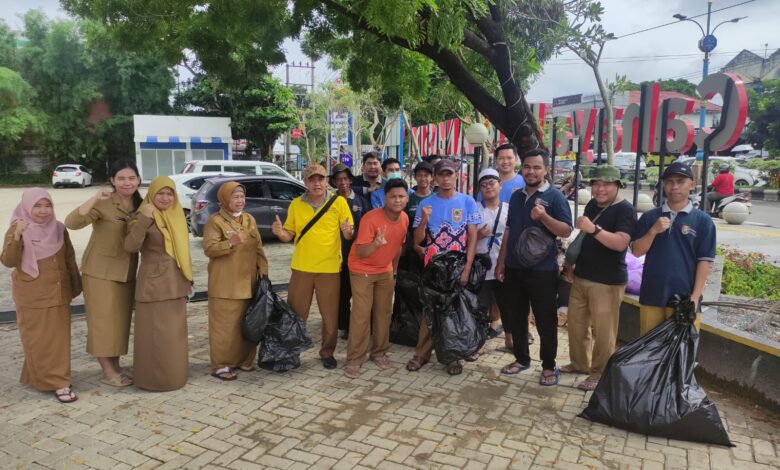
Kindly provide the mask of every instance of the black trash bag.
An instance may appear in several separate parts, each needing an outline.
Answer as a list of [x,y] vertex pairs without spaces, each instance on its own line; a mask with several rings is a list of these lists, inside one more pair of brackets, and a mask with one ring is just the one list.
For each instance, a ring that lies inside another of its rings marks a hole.
[[416,346],[418,337],[423,306],[418,291],[421,278],[415,273],[399,269],[396,280],[393,310],[390,328],[390,339],[392,343],[410,346]]
[[714,404],[710,402],[694,375],[699,336],[693,324],[695,312],[690,298],[674,300],[675,315],[648,333],[617,350],[608,361],[605,371],[586,408],[579,416],[604,424],[648,435],[728,446],[732,445]]
[[273,312],[263,333],[258,360],[258,365],[262,368],[281,372],[300,367],[300,354],[313,347],[311,339],[307,334],[304,322],[292,309],[288,304],[271,291],[274,300],[273,305]]
[[465,286],[474,293],[479,293],[486,278],[487,273],[492,266],[492,261],[487,253],[476,255],[471,269],[468,284]]
[[422,300],[426,319],[429,323],[438,362],[445,365],[458,360],[464,360],[474,355],[484,344],[489,324],[487,312],[480,308],[476,294],[469,289],[460,286],[459,279],[465,264],[465,253],[449,251],[438,254],[431,258],[422,275],[422,283],[419,289],[419,295]]
[[432,257],[424,269],[421,277],[422,285],[440,292],[452,292],[459,284],[460,275],[463,271],[466,261],[466,257],[465,253],[454,251],[445,251],[437,254]]
[[271,283],[267,276],[263,276],[259,282],[257,287],[257,291],[243,319],[241,327],[242,331],[242,336],[248,341],[257,344],[261,342],[264,331],[273,311],[274,305],[274,300],[273,295],[268,295],[271,293]]

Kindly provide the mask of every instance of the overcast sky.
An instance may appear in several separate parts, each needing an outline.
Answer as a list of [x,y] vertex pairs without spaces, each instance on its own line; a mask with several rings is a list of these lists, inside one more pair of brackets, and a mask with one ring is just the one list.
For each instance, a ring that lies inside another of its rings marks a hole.
[[[702,32],[691,22],[681,22],[651,31],[620,38],[607,44],[603,56],[601,70],[603,78],[610,80],[617,74],[625,75],[634,82],[659,78],[686,78],[696,83],[700,82],[703,55],[696,46]],[[756,0],[739,6],[712,14],[712,26],[735,17],[744,16],[749,17],[735,24],[724,24],[716,32],[719,44],[711,56],[710,71],[715,72],[744,48],[763,56],[766,45],[770,54],[780,46],[780,0]],[[679,13],[689,16],[707,13],[707,0],[602,0],[605,10],[603,21],[606,30],[618,36],[675,21],[672,14]],[[544,64],[544,73],[535,80],[529,93],[529,100],[550,102],[554,97],[580,93],[595,93],[597,89],[590,69],[579,61],[573,53],[567,52]],[[20,15],[32,8],[42,9],[50,18],[64,17],[65,13],[60,9],[58,0],[0,0],[0,16],[13,28],[21,28]],[[338,74],[321,62],[317,64],[316,82],[334,80]],[[289,62],[301,62],[307,60],[295,43],[285,42]],[[746,0],[713,0],[713,10],[744,2]],[[292,82],[309,80],[302,70],[293,73]],[[284,80],[284,66],[274,73]],[[705,16],[696,19],[705,25]]]

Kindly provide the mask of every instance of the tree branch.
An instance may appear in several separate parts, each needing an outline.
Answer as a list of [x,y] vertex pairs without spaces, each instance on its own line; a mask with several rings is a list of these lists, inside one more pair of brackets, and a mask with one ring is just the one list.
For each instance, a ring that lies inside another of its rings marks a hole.
[[464,28],[464,36],[462,44],[466,47],[477,53],[490,62],[494,61],[495,51],[491,46],[474,32],[467,28]]

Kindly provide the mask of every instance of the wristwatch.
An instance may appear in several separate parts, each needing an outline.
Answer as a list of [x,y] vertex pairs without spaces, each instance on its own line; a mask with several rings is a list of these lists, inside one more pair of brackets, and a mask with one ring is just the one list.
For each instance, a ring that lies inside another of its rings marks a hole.
[[592,234],[595,237],[601,230],[602,232],[602,227],[596,223],[594,231]]

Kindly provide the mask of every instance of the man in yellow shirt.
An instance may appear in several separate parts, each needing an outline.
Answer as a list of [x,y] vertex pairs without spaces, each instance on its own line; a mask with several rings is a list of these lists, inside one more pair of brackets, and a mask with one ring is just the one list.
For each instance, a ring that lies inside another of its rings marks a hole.
[[[341,234],[349,241],[353,235],[353,217],[344,197],[328,194],[325,168],[320,165],[308,165],[304,171],[304,182],[308,191],[290,203],[284,225],[277,215],[271,230],[282,242],[294,241],[295,245],[291,265],[292,272],[288,289],[288,304],[305,322],[309,315],[312,299],[315,292],[322,321],[322,343],[320,355],[324,368],[331,369],[337,368],[337,360],[333,357],[337,341],[338,329],[338,308],[340,285],[340,271],[342,263],[341,244]],[[314,223],[310,223],[319,213],[323,213]]]

